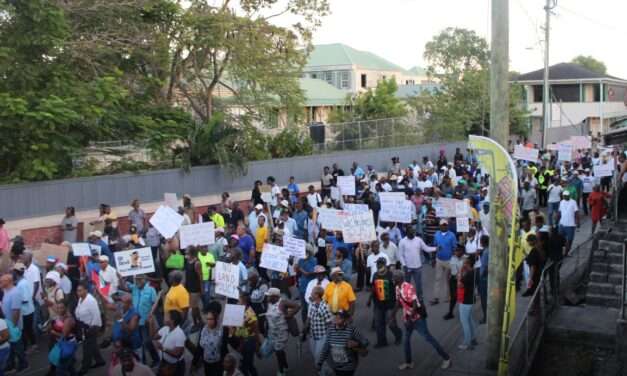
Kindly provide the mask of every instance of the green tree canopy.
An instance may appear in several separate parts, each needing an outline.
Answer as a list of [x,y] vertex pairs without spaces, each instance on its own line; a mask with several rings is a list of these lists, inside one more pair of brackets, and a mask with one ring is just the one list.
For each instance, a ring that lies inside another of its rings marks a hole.
[[578,55],[577,57],[573,58],[572,63],[582,66],[594,72],[602,74],[606,74],[607,70],[606,66],[602,61],[598,60],[591,56]]

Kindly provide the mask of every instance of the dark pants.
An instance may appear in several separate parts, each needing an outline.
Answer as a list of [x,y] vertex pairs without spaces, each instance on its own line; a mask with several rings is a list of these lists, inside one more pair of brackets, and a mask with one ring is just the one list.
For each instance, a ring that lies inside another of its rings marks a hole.
[[426,340],[436,351],[444,360],[450,359],[449,355],[445,351],[440,345],[434,337],[429,332],[427,324],[426,319],[419,319],[415,321],[407,321],[405,324],[404,351],[405,351],[405,363],[412,363],[411,340],[411,336],[414,330]]
[[140,328],[140,332],[142,337],[143,349],[142,353],[143,355],[143,364],[149,364],[147,360],[149,353],[153,363],[157,362],[159,359],[159,355],[154,345],[149,333],[149,329],[147,325],[142,325],[138,328]]
[[582,195],[582,199],[581,206],[583,207],[584,213],[587,216],[589,213],[588,205],[588,201],[589,193],[583,193]]
[[205,376],[221,376],[223,375],[223,371],[222,362],[218,361],[219,362],[211,363],[203,362]]
[[[386,331],[387,319],[387,314],[390,309],[384,306],[375,306],[374,310],[375,316],[375,325],[378,345],[387,345]],[[394,322],[389,327],[395,337],[395,340],[399,343],[402,338],[402,332]]]
[[83,348],[83,356],[82,360],[81,371],[88,371],[93,364],[91,362],[95,360],[96,363],[105,363],[100,351],[97,340],[100,329],[99,327],[90,327],[87,331],[84,339],[82,344]]
[[279,350],[281,351],[275,351],[275,355],[277,360],[278,366],[278,371],[280,372],[284,372],[288,367],[287,358],[286,354],[284,350]]
[[457,283],[457,276],[450,276],[449,283],[449,309],[448,313],[449,315],[453,315],[453,311],[456,305],[456,301],[457,299],[456,295]]
[[548,193],[547,189],[539,189],[538,192],[538,196],[539,206],[542,207],[547,207]]
[[481,305],[483,316],[482,321],[485,321],[487,318],[487,298],[488,282],[488,278],[487,273],[486,275],[479,278],[479,282],[478,286]]
[[24,351],[28,350],[28,347],[37,343],[35,338],[34,329],[34,313],[23,316],[23,325],[22,340],[24,344]]
[[245,376],[257,376],[258,374],[256,369],[254,365],[254,361],[256,349],[256,340],[254,337],[250,337],[244,340],[242,354],[242,361],[240,365],[240,369]]
[[359,289],[363,289],[363,288],[366,283],[366,277],[367,279],[366,272],[366,267],[364,263],[360,261],[357,261],[356,264],[357,277],[357,281],[356,288]]
[[59,365],[56,369],[55,376],[72,376],[76,375],[76,373],[74,367],[75,360],[74,355],[70,357],[65,359],[61,359],[59,363]]
[[6,369],[11,369],[15,367],[15,360],[17,357],[17,369],[20,370],[26,368],[28,364],[25,356],[24,349],[24,345],[21,339],[20,341],[14,343],[10,343],[10,353]]

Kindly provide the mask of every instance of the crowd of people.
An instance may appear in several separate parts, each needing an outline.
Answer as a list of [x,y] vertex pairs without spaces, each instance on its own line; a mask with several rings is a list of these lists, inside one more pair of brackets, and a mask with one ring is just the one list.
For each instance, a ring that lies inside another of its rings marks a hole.
[[[43,334],[50,364],[49,375],[83,375],[106,365],[111,375],[183,375],[198,371],[208,375],[257,375],[256,358],[276,357],[277,376],[288,373],[288,342],[307,343],[316,369],[320,375],[355,375],[360,358],[389,345],[388,328],[395,344],[404,346],[399,370],[414,368],[411,345],[414,330],[440,356],[442,369],[450,367],[455,356],[446,351],[428,329],[428,305],[448,304],[444,321],[458,317],[463,331],[457,350],[466,352],[478,346],[477,327],[486,322],[490,245],[490,215],[489,176],[481,168],[473,150],[457,151],[449,157],[442,150],[435,161],[426,156],[405,165],[395,157],[386,172],[356,163],[344,170],[336,164],[322,169],[319,192],[312,186],[302,193],[292,176],[283,188],[273,177],[255,182],[249,203],[235,203],[225,192],[220,203],[202,212],[195,208],[192,197],[185,195],[179,211],[186,224],[212,221],[215,226],[215,244],[181,249],[178,235],[165,240],[152,224],[136,199],[131,203],[129,233],[122,233],[110,206],[102,204],[86,240],[94,246],[92,256],[74,256],[71,245],[77,241],[79,219],[69,206],[61,224],[68,253],[66,261],[49,257],[45,265],[35,265],[32,253],[18,236],[11,241],[0,224],[0,249],[10,256],[10,267],[1,275],[2,303],[0,323],[0,370],[22,372],[29,367],[27,355],[41,350]],[[534,293],[546,260],[558,262],[568,255],[583,215],[590,215],[594,227],[606,216],[611,179],[591,176],[594,165],[614,162],[618,171],[617,178],[624,180],[627,167],[624,154],[614,151],[601,155],[594,150],[577,151],[570,161],[559,161],[555,152],[541,152],[537,161],[518,161],[521,217],[520,242],[527,259],[517,278],[517,287],[527,296]],[[330,231],[319,223],[319,208],[341,208],[354,203],[366,204],[373,213],[378,240],[346,244],[341,231]],[[259,266],[265,243],[281,246],[286,235],[307,241],[305,258],[291,259],[285,274]],[[124,278],[116,269],[115,252],[150,246],[156,267],[155,273]],[[379,220],[381,192],[404,192],[412,207],[412,223],[392,223]],[[235,264],[239,271],[239,300],[215,294],[214,270],[217,261]],[[457,231],[455,218],[438,217],[438,200],[443,197],[465,200],[470,208],[469,231]],[[226,302],[245,306],[243,326],[230,327],[220,324]],[[356,308],[370,314],[377,341],[372,345],[353,321]],[[354,176],[356,195],[332,197],[339,176]],[[422,271],[426,266],[436,269],[432,291],[424,291]],[[559,286],[558,267],[551,272],[551,288]],[[113,347],[112,356],[105,358],[100,350]],[[357,307],[358,295],[365,303]]]

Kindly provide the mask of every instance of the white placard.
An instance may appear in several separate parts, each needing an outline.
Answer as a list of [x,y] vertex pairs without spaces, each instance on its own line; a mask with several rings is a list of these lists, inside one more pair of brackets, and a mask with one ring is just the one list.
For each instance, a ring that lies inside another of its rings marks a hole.
[[379,195],[381,206],[381,210],[379,216],[380,221],[404,223],[412,223],[412,209],[411,207],[412,203],[406,199],[405,193],[401,192],[381,192]]
[[336,187],[332,186],[330,190],[331,199],[334,200],[339,200],[340,198],[340,192],[338,187]]
[[355,243],[369,241],[373,241],[377,239],[372,210],[364,213],[354,213],[347,217],[343,218],[342,227],[343,240],[347,243]]
[[100,254],[100,246],[95,245],[87,243],[72,243],[72,245],[71,245],[74,256],[84,256],[91,257],[92,255],[91,250],[93,249],[97,249],[99,254]]
[[236,304],[226,304],[224,311],[222,325],[225,327],[239,327],[243,326],[244,322],[245,314],[245,306]]
[[174,236],[181,226],[184,220],[184,217],[180,215],[175,211],[171,208],[167,206],[160,206],[159,208],[150,219],[150,223],[154,226],[165,239],[170,239]]
[[576,149],[589,149],[592,147],[591,138],[590,136],[571,136],[570,138],[570,142],[574,147]]
[[133,249],[125,251],[120,251],[113,253],[116,261],[116,270],[124,277],[142,274],[146,274],[155,272],[155,268],[150,246],[145,248]]
[[[444,198],[442,197],[433,202],[433,206],[436,211],[436,216],[439,218],[449,218],[459,216],[468,216],[470,212],[469,204],[464,201],[450,198]],[[458,209],[459,211],[460,214],[458,214]]]
[[185,249],[189,246],[203,246],[213,244],[215,243],[215,224],[212,222],[208,222],[204,223],[201,223],[181,226],[179,230],[180,232],[180,245],[181,249]]
[[260,266],[267,269],[285,273],[288,267],[288,259],[290,255],[284,248],[279,246],[273,245],[266,243],[264,246],[261,258]]
[[557,148],[558,154],[558,161],[571,161],[572,159],[573,145],[570,144],[560,143]]
[[456,217],[468,217],[470,214],[469,206],[467,202],[465,201],[460,200],[456,200],[455,205],[455,213]]
[[456,231],[459,233],[468,233],[470,229],[469,222],[469,218],[467,217],[456,217]]
[[355,191],[355,177],[353,176],[338,176],[337,179],[337,185],[342,196],[343,195],[349,196],[353,196],[356,194]]
[[214,271],[215,283],[215,293],[235,299],[239,299],[239,280],[240,276],[239,271],[239,266],[233,264],[222,262],[216,262]]
[[173,209],[174,210],[178,210],[179,205],[177,195],[176,193],[164,193],[164,201],[165,205]]
[[287,235],[283,237],[283,246],[285,250],[291,255],[298,259],[304,259],[306,256],[306,243],[304,240],[296,238]]
[[270,192],[262,192],[261,194],[261,198],[264,203],[269,204],[271,203],[272,199],[272,193]]
[[335,209],[323,208],[318,208],[318,218],[321,225],[324,229],[332,231],[342,231],[342,218],[351,214],[346,211],[343,211]]
[[524,160],[536,163],[538,160],[539,150],[537,149],[532,148],[528,148],[522,145],[516,145],[515,148],[513,157],[520,160]]
[[355,204],[348,203],[344,204],[344,210],[352,214],[357,213],[362,213],[370,211],[368,205],[364,204]]
[[612,163],[608,163],[606,164],[602,164],[593,166],[593,172],[595,177],[604,177],[613,176],[614,172],[614,167]]

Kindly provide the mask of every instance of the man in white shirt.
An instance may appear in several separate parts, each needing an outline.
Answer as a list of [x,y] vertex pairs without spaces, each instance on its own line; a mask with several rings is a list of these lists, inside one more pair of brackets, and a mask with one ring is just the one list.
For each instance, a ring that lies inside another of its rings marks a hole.
[[490,210],[490,205],[488,201],[484,201],[482,204],[482,209],[480,213],[480,218],[481,226],[485,234],[489,236],[490,226],[491,226],[489,210]]
[[405,275],[405,280],[409,282],[413,277],[418,297],[422,298],[422,284],[421,280],[422,256],[421,251],[429,252],[430,253],[435,252],[437,248],[426,245],[423,240],[415,235],[415,227],[408,227],[407,236],[402,239],[399,243],[398,258],[403,268]]
[[369,282],[372,283],[374,275],[377,270],[377,266],[376,264],[378,259],[383,258],[386,260],[386,266],[390,267],[391,263],[387,255],[381,252],[380,251],[380,242],[376,240],[371,243],[371,252],[368,256],[366,260],[367,274],[369,277]]
[[397,269],[400,268],[400,264],[398,261],[397,252],[398,254],[398,247],[394,243],[390,241],[389,233],[383,232],[380,237],[381,241],[380,247],[382,252],[386,255],[391,265],[396,265]]
[[314,269],[315,279],[308,282],[305,293],[305,298],[308,304],[311,304],[311,295],[313,290],[316,286],[320,286],[324,291],[329,283],[329,281],[326,276],[326,270],[324,266],[320,265],[316,265]]
[[[82,365],[79,374],[85,374],[90,371],[90,368],[100,367],[106,364],[101,354],[97,343],[98,333],[102,325],[101,314],[97,300],[90,294],[89,294],[85,285],[79,284],[77,287],[77,294],[78,300],[75,312],[75,317],[86,329],[85,337],[83,343],[83,350]],[[95,360],[96,364],[92,364],[92,360]]]
[[584,175],[580,178],[582,182],[582,203],[584,215],[588,216],[588,198],[590,194],[593,190],[595,177],[591,176],[590,168],[585,168]]
[[576,202],[570,198],[570,191],[563,191],[563,200],[560,202],[558,214],[559,220],[559,233],[566,238],[565,256],[567,256],[573,243],[576,228],[579,224],[578,211],[578,207]]
[[562,186],[559,183],[555,178],[549,186],[547,191],[548,197],[547,201],[548,205],[548,225],[551,226],[553,225],[554,216],[558,211],[561,198],[561,194],[563,190]]
[[274,208],[274,207],[278,206],[279,200],[281,195],[281,191],[280,187],[276,184],[275,179],[272,175],[267,178],[267,184],[271,186],[271,201],[270,205]]
[[427,180],[427,178],[425,174],[420,174],[420,176],[419,180],[417,184],[417,188],[418,188],[422,191],[420,192],[425,192],[426,189],[430,189],[433,188],[433,185],[431,181],[429,180]]
[[308,188],[307,200],[308,204],[311,208],[318,208],[322,203],[322,199],[320,195],[315,190],[313,185],[310,185]]

